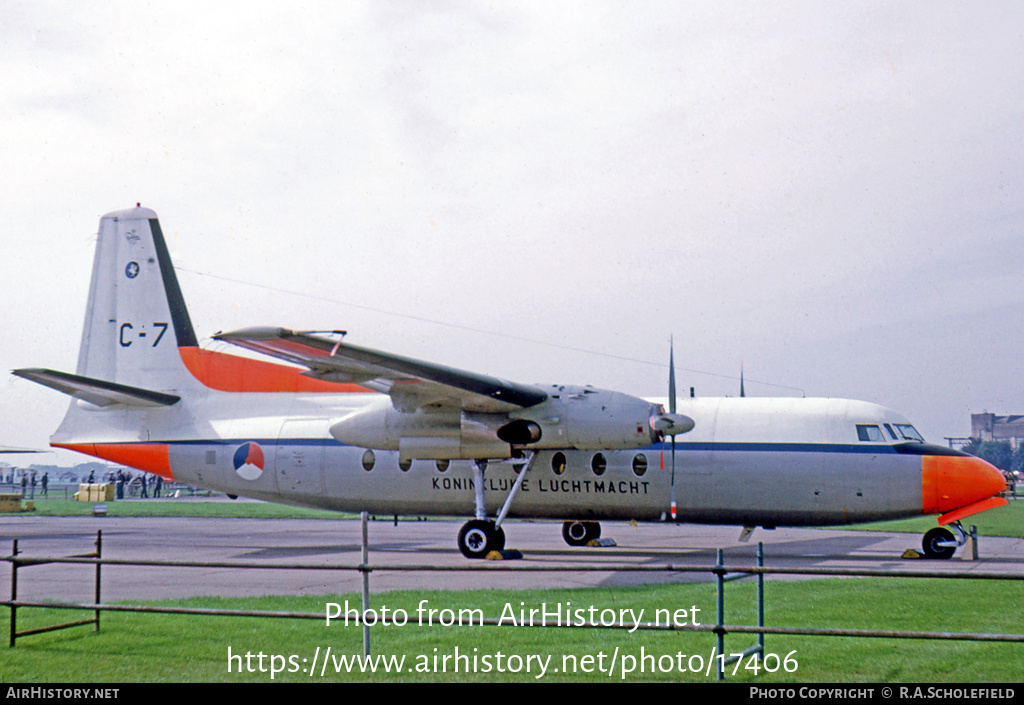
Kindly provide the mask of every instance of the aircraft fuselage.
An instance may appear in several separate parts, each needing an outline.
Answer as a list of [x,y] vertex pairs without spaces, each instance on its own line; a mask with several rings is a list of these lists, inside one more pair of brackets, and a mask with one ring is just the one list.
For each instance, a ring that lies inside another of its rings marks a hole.
[[[182,418],[183,408],[128,409],[119,416],[125,430],[147,428],[146,456],[136,455],[126,437],[110,426],[108,413],[91,433],[79,423],[73,438],[55,434],[54,443],[82,450],[81,438],[89,435],[93,454],[158,472],[151,459],[165,453],[172,478],[230,494],[333,510],[408,515],[472,515],[476,484],[471,460],[403,460],[398,452],[343,445],[328,433],[333,420],[381,400],[378,394],[308,395],[250,394],[242,405],[234,394],[209,391],[204,399],[188,398],[188,417],[205,419],[200,429]],[[877,427],[884,434],[885,424],[907,424],[907,420],[885,408],[869,403],[827,399],[707,398],[681,401],[679,411],[695,419],[695,429],[677,441],[675,480],[679,521],[769,526],[842,524],[921,515],[925,505],[922,458],[944,449],[905,440],[859,441],[857,425]],[[665,441],[634,450],[539,450],[508,516],[598,520],[611,519],[665,520],[671,479],[671,445]],[[490,462],[483,477],[485,502],[489,514],[498,511],[524,461]],[[262,455],[262,467],[240,472],[236,454],[253,443]],[[259,416],[237,417],[239,407],[259,411]]]

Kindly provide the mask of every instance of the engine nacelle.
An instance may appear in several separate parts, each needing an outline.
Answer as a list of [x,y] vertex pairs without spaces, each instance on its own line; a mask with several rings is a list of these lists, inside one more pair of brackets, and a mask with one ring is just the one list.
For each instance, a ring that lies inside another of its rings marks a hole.
[[388,397],[382,397],[380,403],[337,421],[330,428],[331,435],[341,443],[382,450],[398,450],[403,458],[446,459],[494,459],[509,458],[523,450],[559,449],[606,450],[644,448],[661,439],[661,433],[652,427],[652,419],[658,412],[658,406],[633,396],[589,387],[554,386],[549,391],[549,398],[542,403],[510,413],[486,413],[424,407],[412,413],[396,410]]
[[500,428],[510,422],[504,414],[491,414],[452,410],[431,410],[421,409],[411,413],[396,410],[385,396],[381,403],[335,422],[330,429],[331,436],[345,444],[382,450],[399,450],[403,458],[446,459],[489,459],[508,458],[512,456],[512,446],[498,436]]
[[657,406],[639,398],[618,392],[578,386],[557,385],[549,389],[549,400],[510,415],[515,419],[533,421],[541,427],[541,438],[530,448],[547,449],[559,449],[604,450],[644,448],[659,440],[661,436],[651,427],[650,419],[657,411]]

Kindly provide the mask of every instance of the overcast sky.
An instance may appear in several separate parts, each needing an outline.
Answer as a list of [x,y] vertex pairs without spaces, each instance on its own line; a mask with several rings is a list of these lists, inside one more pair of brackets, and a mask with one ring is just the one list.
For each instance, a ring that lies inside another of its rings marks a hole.
[[[646,396],[666,395],[669,339],[674,336],[679,385],[703,396],[738,395],[741,366],[748,394],[850,397],[881,403],[909,417],[930,441],[969,434],[971,412],[1024,413],[1024,205],[1024,14],[1018,2],[297,2],[54,2],[0,0],[0,129],[3,315],[2,369],[36,366],[75,370],[98,218],[140,202],[159,214],[199,336],[250,325],[349,330],[347,341],[523,382],[585,383]],[[66,396],[10,376],[0,390],[4,445],[45,447],[64,414]]]

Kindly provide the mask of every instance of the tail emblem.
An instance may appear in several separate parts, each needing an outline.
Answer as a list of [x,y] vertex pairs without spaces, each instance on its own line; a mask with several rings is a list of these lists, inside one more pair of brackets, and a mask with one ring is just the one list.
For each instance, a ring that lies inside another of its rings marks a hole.
[[262,475],[264,467],[264,455],[260,446],[257,443],[251,442],[242,445],[236,449],[233,458],[233,463],[237,474],[245,480],[253,481],[257,479]]

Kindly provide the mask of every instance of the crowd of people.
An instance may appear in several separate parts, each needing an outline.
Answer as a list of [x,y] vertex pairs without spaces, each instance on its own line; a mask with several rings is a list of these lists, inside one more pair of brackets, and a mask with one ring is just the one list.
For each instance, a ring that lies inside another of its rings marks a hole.
[[[98,481],[95,472],[91,471],[83,482],[87,484],[106,483],[115,485],[115,497],[122,500],[127,492],[131,496],[136,495],[140,498],[149,498],[151,493],[154,498],[160,498],[163,486],[163,478],[159,475],[151,476],[146,473],[133,474],[123,469],[116,469],[103,473]],[[38,486],[40,499],[49,496],[50,479],[48,470],[39,475],[35,469],[25,469],[19,470],[11,469],[7,471],[0,471],[0,485],[10,485],[13,491],[20,491],[22,499],[35,499]]]

